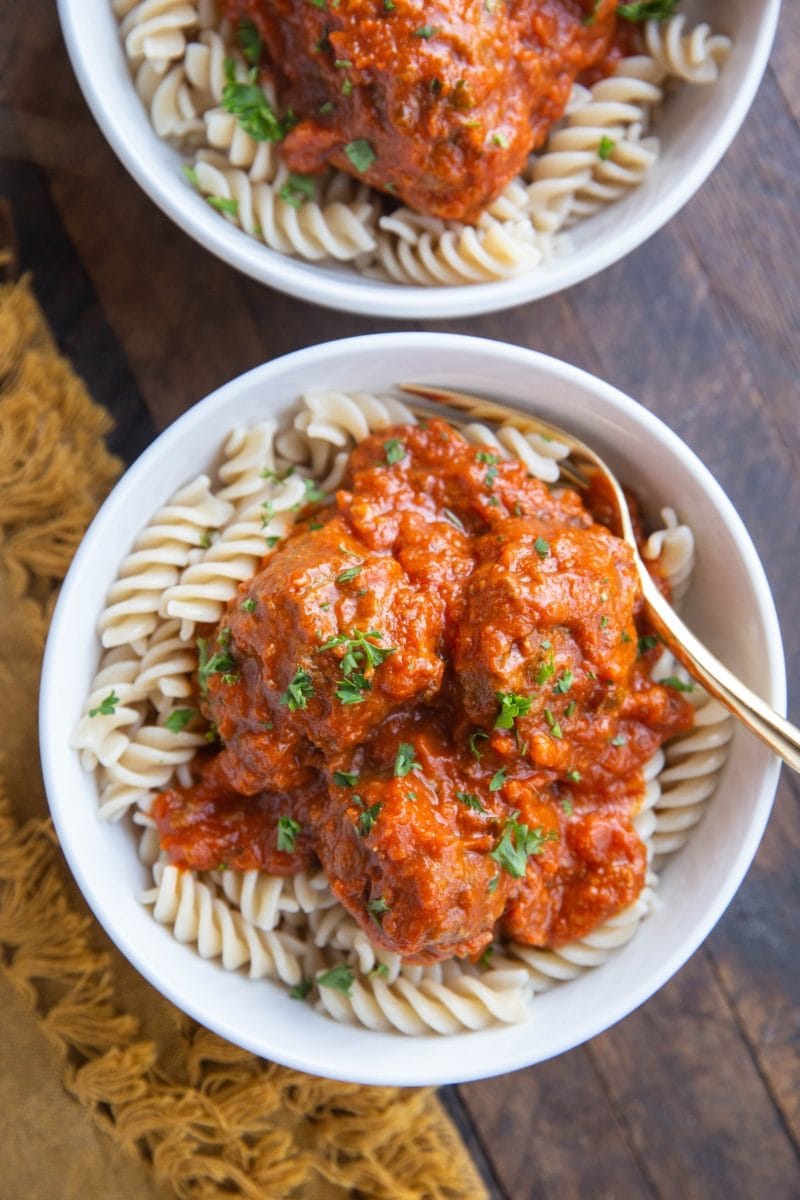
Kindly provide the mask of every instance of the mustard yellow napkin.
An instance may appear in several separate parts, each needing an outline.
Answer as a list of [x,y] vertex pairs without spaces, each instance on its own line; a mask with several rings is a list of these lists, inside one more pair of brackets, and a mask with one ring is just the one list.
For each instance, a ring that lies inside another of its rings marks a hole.
[[7,1200],[69,1200],[88,1197],[190,1197],[195,1200],[231,1195],[263,1200],[284,1197],[338,1200],[355,1195],[393,1200],[477,1200],[486,1194],[473,1165],[432,1091],[365,1087],[318,1080],[255,1058],[194,1024],[149,987],[105,938],[67,873],[48,817],[38,765],[36,710],[41,654],[54,597],[83,531],[121,468],[102,445],[111,422],[59,355],[26,281],[0,287],[0,820],[0,1110],[3,1128],[2,1196]]

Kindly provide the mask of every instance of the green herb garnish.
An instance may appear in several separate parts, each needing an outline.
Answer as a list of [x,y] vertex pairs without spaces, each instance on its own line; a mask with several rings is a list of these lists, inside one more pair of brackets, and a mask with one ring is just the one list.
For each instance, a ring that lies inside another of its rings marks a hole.
[[386,463],[391,466],[401,461],[406,455],[407,451],[404,443],[399,438],[392,438],[384,443],[384,447],[386,458]]
[[[357,824],[360,835],[364,837],[368,836],[376,822],[379,814],[382,808],[382,802],[377,802],[368,808],[363,810],[358,817]],[[360,798],[353,796],[354,801]]]
[[288,707],[291,712],[306,708],[308,701],[314,694],[314,687],[310,673],[298,667],[293,678],[279,699],[280,704]]
[[336,786],[343,787],[351,787],[355,785],[359,777],[357,773],[339,771],[333,772],[333,781]]
[[164,723],[166,728],[173,733],[177,734],[183,731],[186,727],[197,714],[197,710],[193,708],[178,708],[171,711]]
[[504,785],[506,781],[506,769],[501,767],[493,776],[489,784],[489,790],[493,792],[501,789]]
[[476,794],[457,791],[456,794],[457,799],[468,808],[485,814],[486,810],[479,799]]
[[89,710],[89,717],[92,718],[102,715],[106,716],[115,714],[117,704],[120,702],[120,698],[113,689],[112,689],[106,697],[102,700],[98,706]]
[[498,845],[489,855],[509,874],[515,878],[522,878],[525,874],[528,857],[540,854],[547,842],[557,840],[557,834],[553,831],[543,833],[541,827],[530,829],[527,825],[516,822],[517,813],[512,813],[505,825]]
[[241,128],[257,141],[281,142],[293,123],[290,117],[279,119],[265,93],[258,83],[258,69],[255,65],[247,72],[245,80],[241,81],[236,78],[236,65],[233,59],[227,59],[224,65],[226,83],[223,89],[221,103],[225,110],[235,116]]
[[414,759],[414,745],[402,742],[398,748],[396,755],[393,773],[394,777],[404,777],[412,771],[422,769],[421,764]]
[[341,964],[317,976],[316,981],[318,986],[330,988],[341,992],[349,996],[354,980],[353,972],[348,966]]
[[601,161],[607,161],[611,156],[616,146],[616,142],[607,135],[603,135],[598,145],[597,154]]
[[304,979],[292,987],[289,993],[291,999],[302,1000],[307,997],[313,986],[312,981]]
[[483,753],[478,747],[476,743],[480,740],[488,740],[489,734],[482,730],[477,730],[470,735],[469,740],[469,744],[470,752],[475,759],[479,761],[482,757]]
[[365,139],[357,139],[346,144],[343,151],[357,172],[362,174],[367,171],[377,157],[370,143]]
[[541,559],[546,559],[550,553],[550,544],[542,537],[538,535],[534,543],[534,548]]
[[530,710],[532,702],[529,698],[514,693],[496,692],[496,696],[500,704],[500,710],[494,724],[494,729],[513,729],[515,718],[526,715]]
[[290,173],[288,178],[281,188],[279,194],[281,199],[298,209],[309,199],[313,199],[315,192],[315,181],[309,176],[297,173]]
[[692,692],[694,689],[694,683],[685,681],[675,676],[668,676],[658,681],[661,685],[672,688],[681,692]]
[[302,827],[297,821],[290,817],[282,816],[278,819],[277,840],[277,847],[280,852],[293,853],[295,849],[296,838],[301,831]]

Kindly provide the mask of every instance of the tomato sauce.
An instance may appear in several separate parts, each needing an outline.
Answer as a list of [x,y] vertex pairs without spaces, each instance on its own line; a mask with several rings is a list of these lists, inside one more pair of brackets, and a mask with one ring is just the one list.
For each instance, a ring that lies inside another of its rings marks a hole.
[[283,142],[282,155],[292,172],[317,173],[330,165],[355,175],[422,213],[472,222],[522,168],[531,151],[542,144],[552,123],[562,115],[575,79],[592,80],[609,71],[631,41],[630,26],[617,20],[618,0],[431,0],[423,5],[417,0],[223,0],[223,11],[233,22],[252,21],[264,43],[262,64],[275,79],[281,101],[299,120]]
[[471,447],[448,425],[435,419],[416,427],[397,427],[366,439],[353,451],[345,483],[329,503],[309,508],[202,641],[199,705],[221,740],[196,760],[194,785],[165,792],[153,807],[164,847],[180,867],[259,869],[288,874],[320,861],[334,893],[375,940],[417,961],[479,953],[497,930],[528,944],[556,946],[583,935],[633,901],[643,887],[646,851],[631,824],[642,798],[642,767],[667,737],[692,727],[692,707],[675,690],[650,681],[652,651],[640,650],[640,593],[629,547],[595,519],[575,492],[534,480],[518,460],[499,460],[490,448]]

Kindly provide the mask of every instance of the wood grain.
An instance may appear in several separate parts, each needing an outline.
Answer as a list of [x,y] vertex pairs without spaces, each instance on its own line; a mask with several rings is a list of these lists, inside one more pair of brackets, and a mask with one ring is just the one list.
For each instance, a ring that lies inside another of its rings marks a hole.
[[[495,1197],[516,1200],[756,1200],[800,1197],[800,981],[798,977],[800,786],[783,776],[772,821],[746,881],[714,933],[681,972],[637,1013],[585,1047],[510,1077],[445,1090],[445,1100]],[[717,171],[676,219],[624,261],[564,294],[505,313],[423,327],[473,333],[540,349],[596,372],[632,394],[675,429],[699,454],[732,498],[751,532],[772,584],[785,636],[792,715],[800,720],[797,519],[800,509],[800,294],[798,204],[800,169],[800,5],[787,0],[768,74],[745,125]],[[131,181],[101,138],[77,89],[48,0],[0,0],[0,191],[14,211],[21,267],[35,270],[35,286],[62,345],[117,420],[115,447],[131,458],[161,429],[207,391],[260,361],[317,341],[406,325],[317,309],[259,286],[211,257],[173,226]]]

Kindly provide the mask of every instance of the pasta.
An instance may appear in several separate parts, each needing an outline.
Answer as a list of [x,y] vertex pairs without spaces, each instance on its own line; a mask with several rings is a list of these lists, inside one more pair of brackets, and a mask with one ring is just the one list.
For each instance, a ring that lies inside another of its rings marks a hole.
[[[414,423],[415,417],[401,401],[391,396],[319,391],[306,395],[288,426],[265,421],[229,435],[213,485],[207,476],[179,491],[135,541],[151,554],[163,544],[170,548],[170,580],[185,560],[179,578],[162,589],[146,586],[148,631],[119,611],[116,584],[111,587],[109,608],[99,617],[98,632],[125,629],[130,640],[105,650],[72,740],[86,768],[97,770],[101,819],[118,820],[128,813],[142,830],[138,855],[153,874],[153,884],[142,897],[158,922],[230,971],[246,967],[251,977],[277,979],[302,995],[315,983],[317,1007],[329,1016],[389,1032],[443,1034],[525,1019],[531,996],[601,964],[629,941],[651,908],[661,862],[685,843],[711,797],[731,733],[730,716],[698,688],[689,694],[696,712],[693,731],[668,743],[646,766],[640,811],[633,821],[648,853],[647,885],[635,902],[585,937],[550,951],[512,942],[491,947],[477,964],[453,959],[417,967],[372,941],[334,897],[321,868],[286,876],[220,866],[213,871],[178,870],[159,851],[158,834],[149,811],[157,793],[184,773],[206,736],[191,703],[197,656],[194,640],[197,623],[218,620],[226,603],[269,551],[269,539],[283,537],[312,480],[341,478],[342,461],[356,442],[395,423]],[[530,472],[553,483],[567,447],[508,429],[466,424],[461,432],[471,443],[492,448],[499,457],[518,456]],[[645,543],[644,554],[658,560],[676,589],[686,588],[694,553],[693,538],[671,509],[663,511],[664,526]],[[655,676],[680,673],[666,654],[655,668]],[[352,985],[344,990],[326,981],[344,968]],[[197,536],[215,517],[215,539],[203,544]],[[112,693],[116,703],[101,707]]]
[[[566,246],[557,234],[639,186],[659,157],[658,137],[650,132],[670,82],[706,85],[715,83],[731,42],[702,22],[690,29],[684,14],[643,23],[637,52],[618,63],[613,74],[588,88],[575,84],[563,118],[552,127],[543,150],[531,155],[523,172],[483,211],[475,225],[423,215],[403,205],[389,212],[378,194],[341,172],[329,171],[323,178],[291,176],[274,141],[256,139],[225,105],[224,92],[228,77],[245,82],[249,68],[229,23],[221,18],[213,0],[112,0],[134,83],[157,134],[185,152],[187,179],[225,218],[275,251],[310,261],[344,261],[371,278],[419,286],[453,286],[499,280],[534,270]],[[279,111],[273,83],[266,75],[261,82],[273,110]]]

